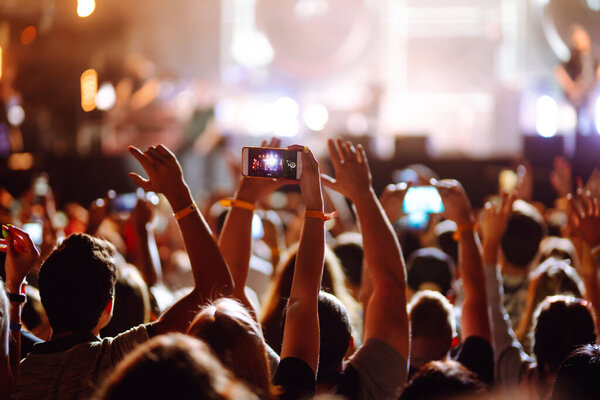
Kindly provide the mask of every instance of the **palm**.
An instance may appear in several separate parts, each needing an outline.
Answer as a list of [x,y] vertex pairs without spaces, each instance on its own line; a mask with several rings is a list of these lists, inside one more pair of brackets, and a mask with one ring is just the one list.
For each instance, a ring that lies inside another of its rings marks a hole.
[[360,144],[356,149],[351,142],[343,142],[340,138],[335,141],[331,140],[328,141],[330,157],[332,162],[335,174],[335,180],[327,176],[323,176],[323,182],[328,186],[337,191],[346,197],[354,199],[363,193],[368,193],[371,189],[372,178],[365,151]]

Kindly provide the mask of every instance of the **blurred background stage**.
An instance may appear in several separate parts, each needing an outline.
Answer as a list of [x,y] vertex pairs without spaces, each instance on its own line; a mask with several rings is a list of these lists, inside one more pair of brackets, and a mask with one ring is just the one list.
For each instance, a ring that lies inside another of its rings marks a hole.
[[324,155],[326,138],[343,134],[367,146],[378,189],[392,180],[394,171],[416,161],[427,164],[443,176],[460,178],[475,202],[495,189],[499,170],[527,158],[540,178],[535,194],[541,201],[552,196],[547,176],[555,155],[565,155],[573,162],[574,172],[585,178],[598,163],[600,151],[600,105],[598,87],[593,89],[589,124],[582,127],[555,78],[554,67],[569,59],[569,32],[574,23],[588,30],[597,60],[600,47],[600,0],[96,0],[1,0],[0,7],[0,184],[17,194],[29,186],[35,171],[47,170],[61,202],[75,200],[86,203],[112,188],[122,192],[133,189],[125,173],[133,164],[126,155],[127,144],[145,147],[162,142],[177,152],[198,197],[217,189],[231,190],[233,184],[226,161],[238,157],[241,146],[259,144],[261,138],[277,135],[284,139],[284,144],[305,143]]

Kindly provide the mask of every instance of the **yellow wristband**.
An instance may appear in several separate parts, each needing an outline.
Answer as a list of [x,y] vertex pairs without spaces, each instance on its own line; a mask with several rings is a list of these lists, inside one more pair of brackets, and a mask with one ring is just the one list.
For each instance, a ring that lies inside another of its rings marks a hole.
[[222,199],[219,204],[223,207],[231,207],[240,208],[251,211],[254,211],[255,207],[255,205],[251,203],[245,201],[233,199]]
[[305,213],[305,218],[311,218],[320,219],[324,221],[327,221],[332,219],[336,217],[337,215],[337,211],[327,214],[323,212],[319,211],[311,210],[306,210]]
[[192,203],[185,208],[173,213],[173,216],[177,219],[175,220],[179,220],[185,217],[190,214],[197,209],[195,203]]

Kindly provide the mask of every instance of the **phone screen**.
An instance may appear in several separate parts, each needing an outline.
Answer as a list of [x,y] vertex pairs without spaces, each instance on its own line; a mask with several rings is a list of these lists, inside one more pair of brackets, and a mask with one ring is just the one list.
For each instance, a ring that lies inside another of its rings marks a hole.
[[297,176],[299,152],[290,150],[281,149],[249,147],[248,150],[247,166],[248,176],[258,177],[290,179],[297,180]]
[[422,186],[420,187],[413,187],[409,188],[405,196],[403,204],[403,212],[407,214],[435,214],[442,213],[444,209],[443,203],[438,191],[434,186]]
[[130,212],[134,209],[137,203],[138,198],[136,193],[126,193],[118,195],[110,201],[110,208],[113,213]]
[[23,224],[23,230],[29,235],[33,242],[37,246],[41,246],[42,242],[43,228],[41,223],[35,222],[32,222]]

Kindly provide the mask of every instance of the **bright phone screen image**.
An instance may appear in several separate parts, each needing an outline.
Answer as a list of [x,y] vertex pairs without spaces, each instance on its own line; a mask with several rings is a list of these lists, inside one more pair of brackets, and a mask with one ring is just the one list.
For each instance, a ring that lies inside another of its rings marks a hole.
[[298,152],[289,150],[281,149],[255,148],[250,147],[248,150],[248,176],[270,178],[297,179],[298,158]]
[[442,213],[444,209],[443,203],[438,191],[435,187],[429,186],[423,186],[421,187],[411,187],[406,193],[403,204],[403,212],[407,214],[433,214]]

